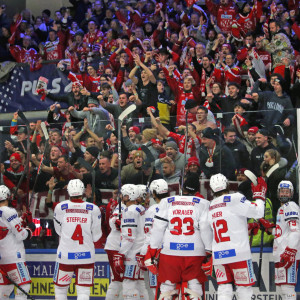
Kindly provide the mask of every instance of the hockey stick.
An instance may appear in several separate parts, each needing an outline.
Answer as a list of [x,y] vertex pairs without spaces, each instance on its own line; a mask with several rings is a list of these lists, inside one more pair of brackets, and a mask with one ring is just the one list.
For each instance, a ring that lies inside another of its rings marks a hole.
[[43,132],[46,141],[45,145],[44,152],[42,155],[38,168],[37,173],[34,184],[32,190],[29,202],[29,206],[30,208],[33,199],[34,193],[36,187],[37,181],[41,172],[41,167],[45,158],[45,152],[46,154],[50,145],[49,142],[49,135],[46,126],[44,122],[41,123],[41,128]]
[[[152,164],[155,160],[155,159],[148,147],[146,145],[142,145],[141,148],[141,150],[145,153],[146,157],[145,162],[148,162]],[[153,175],[154,168],[154,164],[151,168],[151,172],[148,178],[148,179],[146,187],[147,191],[149,190],[150,182]]]
[[81,166],[82,165],[85,168],[91,173],[92,177],[92,199],[94,202],[95,188],[95,171],[93,167],[86,161],[81,157],[80,156],[77,160]]
[[186,127],[185,138],[184,155],[184,164],[182,172],[181,185],[181,197],[183,193],[184,178],[184,174],[186,162],[186,156],[188,140],[188,111],[186,111],[185,122],[186,120]]
[[10,278],[4,270],[0,267],[0,273],[8,280],[23,293],[25,293],[23,294],[27,296],[26,297],[32,300],[35,300],[35,298],[34,298],[30,295],[22,288]]
[[118,193],[119,215],[119,219],[121,219],[121,196],[120,198],[121,190],[121,165],[122,161],[121,154],[121,138],[122,140],[121,133],[121,129],[122,123],[125,117],[137,109],[135,104],[132,104],[121,113],[118,118]]
[[25,124],[25,125],[27,129],[27,139],[26,152],[27,150],[26,157],[26,161],[24,173],[22,175],[18,183],[17,188],[13,196],[14,196],[13,200],[14,199],[21,184],[24,178],[24,177],[26,173],[27,178],[26,179],[26,186],[27,192],[26,190],[27,196],[27,204],[29,207],[29,194],[30,170],[30,156],[31,158],[30,151],[30,125],[29,127],[30,124],[28,120],[24,114],[20,109],[18,112],[18,115]]

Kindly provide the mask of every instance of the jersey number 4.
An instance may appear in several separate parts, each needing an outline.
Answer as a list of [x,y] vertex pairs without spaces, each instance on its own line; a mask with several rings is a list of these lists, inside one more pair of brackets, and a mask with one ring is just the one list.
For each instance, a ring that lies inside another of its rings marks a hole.
[[217,243],[230,241],[230,237],[228,236],[223,236],[228,232],[228,228],[227,221],[223,219],[220,219],[213,223],[214,234],[215,240]]
[[83,244],[83,241],[82,228],[80,224],[79,223],[76,227],[74,232],[71,238],[74,240],[79,242],[79,244]]
[[[193,235],[194,233],[194,221],[191,217],[187,217],[182,220],[180,217],[175,217],[171,219],[170,223],[173,224],[174,224],[173,230],[170,231],[171,234],[176,235]],[[183,229],[183,225],[184,227],[186,224],[186,229]]]

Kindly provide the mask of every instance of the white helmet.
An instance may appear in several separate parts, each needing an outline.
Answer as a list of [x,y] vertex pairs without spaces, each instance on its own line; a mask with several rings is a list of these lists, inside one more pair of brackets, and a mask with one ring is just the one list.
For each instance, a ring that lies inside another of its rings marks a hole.
[[70,197],[81,196],[83,195],[85,189],[84,185],[82,181],[78,179],[72,179],[74,180],[70,180],[67,187],[67,190]]
[[[281,201],[279,202],[285,203],[292,200],[294,192],[293,184],[289,181],[284,180],[280,182],[278,186],[277,193],[278,199]],[[290,196],[280,196],[280,190],[282,189],[289,189],[290,191]]]
[[216,174],[212,176],[211,175],[210,182],[210,186],[212,190],[214,193],[227,189],[228,185],[228,181],[226,177],[223,174],[219,173],[220,174]]
[[121,194],[124,196],[129,196],[129,200],[133,201],[137,199],[139,196],[139,192],[137,187],[133,184],[126,184],[122,186],[121,190]]
[[136,189],[137,188],[139,193],[139,197],[145,199],[146,196],[148,192],[147,190],[147,186],[146,185],[138,184],[140,185],[136,185]]
[[0,188],[0,201],[2,201],[7,200],[10,196],[10,192],[9,188],[4,185],[1,185]]
[[168,192],[168,186],[167,182],[163,179],[156,179],[158,180],[153,180],[150,185],[150,191],[152,195],[154,190],[157,195],[161,194],[164,194]]

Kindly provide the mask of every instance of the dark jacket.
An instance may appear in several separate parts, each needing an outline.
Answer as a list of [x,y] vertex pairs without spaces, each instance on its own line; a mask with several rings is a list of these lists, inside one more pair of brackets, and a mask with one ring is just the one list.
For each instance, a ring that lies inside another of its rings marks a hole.
[[249,156],[249,154],[245,145],[238,140],[234,140],[236,141],[233,143],[225,143],[225,144],[231,151],[234,157],[237,169],[244,168],[245,168],[249,169],[250,165]]
[[229,148],[226,145],[217,143],[213,156],[213,166],[211,167],[206,166],[205,162],[206,163],[209,157],[209,154],[207,149],[203,144],[200,148],[199,154],[200,164],[200,168],[204,173],[207,178],[210,178],[213,174],[221,173],[225,176],[230,180],[235,180],[235,168],[236,170],[235,161],[233,155]]

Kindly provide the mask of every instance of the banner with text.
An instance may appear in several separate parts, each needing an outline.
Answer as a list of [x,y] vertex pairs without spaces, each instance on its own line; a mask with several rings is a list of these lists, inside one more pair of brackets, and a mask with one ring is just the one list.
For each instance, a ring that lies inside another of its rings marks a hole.
[[18,110],[26,111],[45,110],[53,103],[50,99],[43,102],[40,100],[40,96],[36,94],[36,87],[39,77],[42,76],[49,80],[48,87],[47,87],[50,92],[56,94],[62,94],[71,91],[71,82],[67,79],[67,75],[56,68],[56,65],[48,64],[50,65],[45,65],[39,70],[31,73],[29,66],[16,66],[11,72],[6,82],[0,83],[0,96],[1,100],[0,105],[0,113],[14,112]]

